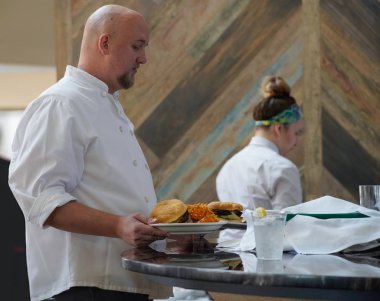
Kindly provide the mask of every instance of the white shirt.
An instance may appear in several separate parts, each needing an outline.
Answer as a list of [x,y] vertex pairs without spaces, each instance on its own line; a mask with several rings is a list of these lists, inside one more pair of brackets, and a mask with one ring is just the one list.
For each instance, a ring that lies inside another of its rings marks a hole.
[[[241,203],[245,209],[254,209],[258,207],[263,207],[266,209],[282,209],[302,202],[302,191],[299,173],[298,169],[294,163],[279,154],[278,146],[263,137],[255,136],[248,145],[228,160],[222,168],[216,178],[216,184],[217,194],[220,201],[229,201]],[[231,230],[223,232],[224,239],[232,237],[238,232]]]
[[43,227],[44,223],[54,209],[72,200],[76,200],[84,205],[114,214],[125,215],[135,212],[140,212],[147,216],[157,202],[150,171],[148,165],[134,134],[133,125],[125,115],[118,99],[118,93],[110,95],[106,84],[82,70],[68,66],[64,78],[44,92],[28,106],[18,127],[12,147],[12,158],[10,167],[9,184],[24,214],[26,221],[26,231],[27,263],[31,297],[32,301],[44,299],[68,289],[72,286],[96,286],[100,288],[156,295],[157,292],[150,282],[138,274],[124,270],[121,266],[120,252],[132,247],[120,239],[78,234],[59,230],[52,227]]

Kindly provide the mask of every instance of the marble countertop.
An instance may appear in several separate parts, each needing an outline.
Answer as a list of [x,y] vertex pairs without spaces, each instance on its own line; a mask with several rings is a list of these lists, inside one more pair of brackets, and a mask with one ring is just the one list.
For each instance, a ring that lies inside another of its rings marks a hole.
[[254,252],[228,252],[218,249],[203,238],[195,237],[191,239],[181,239],[177,241],[161,242],[151,247],[130,249],[122,253],[122,264],[125,269],[145,274],[153,280],[162,284],[187,288],[243,294],[295,298],[307,298],[341,300],[380,300],[380,250],[364,253],[324,255],[303,255],[285,252],[282,261],[257,260]]

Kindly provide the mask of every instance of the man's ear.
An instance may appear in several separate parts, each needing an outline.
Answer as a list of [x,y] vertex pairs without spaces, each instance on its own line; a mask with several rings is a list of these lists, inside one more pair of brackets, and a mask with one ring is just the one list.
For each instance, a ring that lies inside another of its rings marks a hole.
[[99,39],[98,42],[98,48],[100,52],[104,55],[108,55],[109,53],[109,42],[110,38],[109,34],[102,34]]

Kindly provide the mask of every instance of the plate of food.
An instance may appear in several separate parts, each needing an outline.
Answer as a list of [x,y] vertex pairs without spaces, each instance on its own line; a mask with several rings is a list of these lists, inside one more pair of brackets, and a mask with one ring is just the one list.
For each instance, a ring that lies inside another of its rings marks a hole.
[[[150,216],[156,220],[157,222],[151,225],[169,233],[176,234],[207,234],[220,229],[230,221],[241,221],[240,215],[243,208],[240,204],[232,203],[213,202],[208,204],[201,203],[186,205],[183,201],[176,199],[170,199],[158,202],[153,210],[151,211]],[[232,216],[236,219],[231,220],[227,219]],[[226,207],[226,205],[233,205],[233,207]],[[239,215],[238,217],[235,213]]]
[[207,234],[220,229],[225,223],[226,222],[210,222],[206,223],[164,223],[152,224],[153,227],[155,227],[172,234]]

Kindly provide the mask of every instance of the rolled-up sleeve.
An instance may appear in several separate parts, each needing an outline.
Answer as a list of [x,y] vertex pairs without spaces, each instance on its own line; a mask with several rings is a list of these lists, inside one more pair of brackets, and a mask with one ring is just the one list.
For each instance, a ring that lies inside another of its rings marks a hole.
[[75,112],[66,104],[66,100],[51,96],[46,96],[32,103],[25,112],[16,132],[12,147],[12,156],[9,173],[9,185],[24,214],[27,221],[37,225],[43,227],[46,220],[55,208],[75,199],[70,193],[79,183],[83,174],[85,145],[82,134],[84,130],[76,123]]

